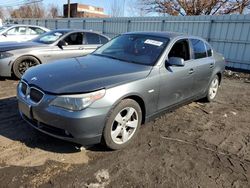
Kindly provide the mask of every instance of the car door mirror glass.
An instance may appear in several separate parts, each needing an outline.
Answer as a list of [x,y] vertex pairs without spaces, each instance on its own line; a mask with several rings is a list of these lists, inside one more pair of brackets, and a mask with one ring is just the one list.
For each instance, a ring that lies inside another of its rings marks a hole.
[[184,66],[185,64],[185,62],[183,58],[175,57],[170,57],[167,63],[170,65],[180,66]]

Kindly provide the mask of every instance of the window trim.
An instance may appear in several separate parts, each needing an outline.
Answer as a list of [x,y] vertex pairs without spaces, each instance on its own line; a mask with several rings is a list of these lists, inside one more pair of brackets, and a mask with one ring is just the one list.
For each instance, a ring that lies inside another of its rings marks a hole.
[[[207,57],[213,57],[214,53],[212,46],[206,41],[204,41],[207,55]],[[208,56],[208,53],[207,46],[209,46],[211,50],[211,56]]]
[[[193,37],[189,37],[189,39],[192,51],[192,59],[195,60],[203,59],[208,57],[207,53],[206,44],[205,46],[206,41],[204,41],[204,39]],[[206,57],[204,57],[196,59],[195,56],[194,48],[191,40],[198,40],[203,42],[205,50],[206,50]]]

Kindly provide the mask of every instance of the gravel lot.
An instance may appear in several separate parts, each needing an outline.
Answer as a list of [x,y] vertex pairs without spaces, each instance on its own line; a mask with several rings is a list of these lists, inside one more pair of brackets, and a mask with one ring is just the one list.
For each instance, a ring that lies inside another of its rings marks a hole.
[[[215,103],[205,104],[196,102],[182,107],[170,113],[164,115],[148,123],[142,127],[135,142],[126,149],[119,151],[105,151],[103,147],[99,145],[88,148],[82,151],[77,150],[74,144],[65,142],[45,135],[36,131],[21,120],[18,114],[15,94],[16,80],[0,80],[0,187],[97,187],[197,187],[232,187],[236,188],[245,187],[250,187],[250,83],[244,79],[224,79]],[[250,79],[250,75],[245,75]]]

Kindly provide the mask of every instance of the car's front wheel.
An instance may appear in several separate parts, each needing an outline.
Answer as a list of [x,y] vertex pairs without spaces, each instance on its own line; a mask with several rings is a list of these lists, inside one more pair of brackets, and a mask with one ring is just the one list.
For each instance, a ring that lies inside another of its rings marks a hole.
[[23,56],[19,58],[14,62],[13,68],[13,72],[16,77],[20,79],[27,69],[29,69],[29,68],[37,65],[41,63],[34,57],[30,56]]
[[207,92],[206,99],[209,103],[210,102],[214,101],[214,100],[216,97],[218,92],[219,86],[219,77],[216,75],[212,80],[210,84]]
[[114,150],[120,149],[126,147],[136,136],[141,125],[142,119],[142,112],[140,107],[138,103],[135,101],[131,99],[125,99],[120,102],[110,113],[107,119],[103,134],[103,140],[107,147]]

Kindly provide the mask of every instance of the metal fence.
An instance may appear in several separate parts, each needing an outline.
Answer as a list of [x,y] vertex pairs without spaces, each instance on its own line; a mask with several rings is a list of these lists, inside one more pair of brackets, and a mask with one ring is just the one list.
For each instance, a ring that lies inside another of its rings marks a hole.
[[13,20],[19,23],[39,25],[47,27],[51,29],[68,28],[92,30],[100,32],[110,37],[114,37],[118,34],[131,31],[169,31],[186,33],[202,37],[209,41],[214,48],[225,56],[228,63],[227,66],[233,68],[246,70],[250,70],[250,15],[227,15],[223,16],[189,16],[181,17],[183,16],[173,17],[136,17],[114,18],[105,18],[101,19],[89,18],[82,19],[77,18],[65,19],[21,19]]

